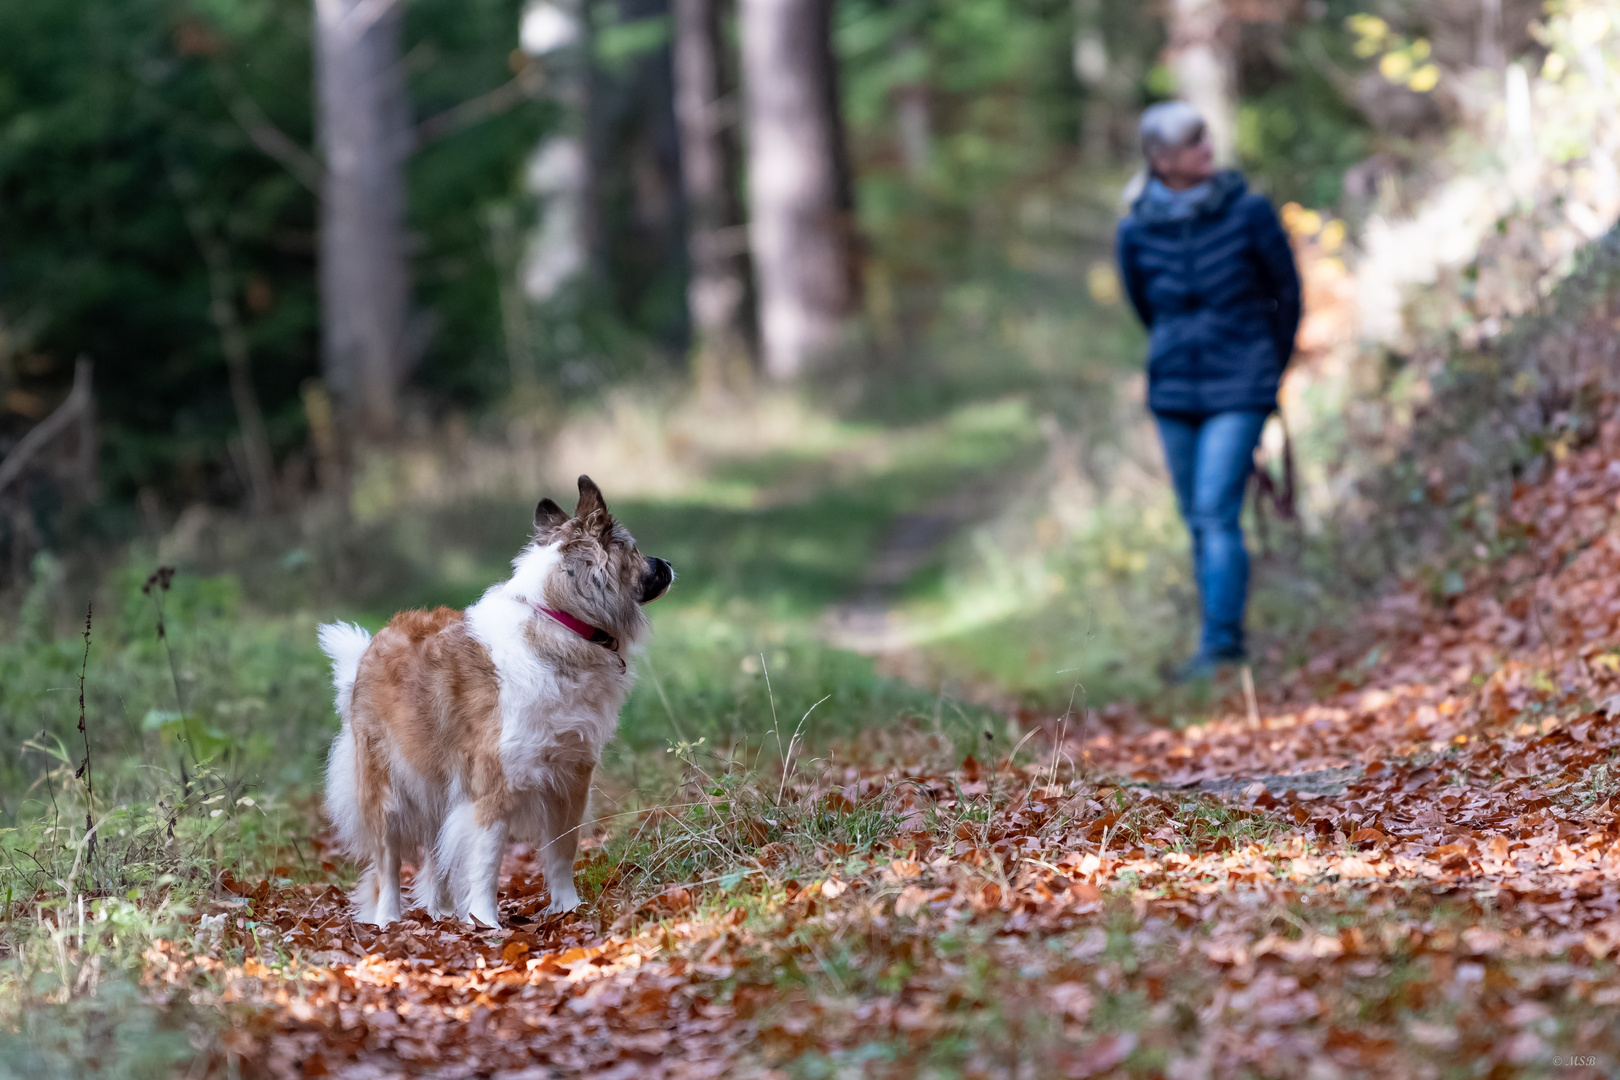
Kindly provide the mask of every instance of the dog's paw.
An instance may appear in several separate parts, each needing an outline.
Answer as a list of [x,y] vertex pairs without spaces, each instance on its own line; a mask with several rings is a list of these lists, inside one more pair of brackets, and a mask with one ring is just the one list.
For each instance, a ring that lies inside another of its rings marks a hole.
[[570,889],[566,892],[562,892],[555,896],[550,903],[542,910],[541,915],[552,915],[561,914],[575,910],[580,906],[581,901],[574,889]]
[[469,913],[466,920],[478,929],[498,929],[501,924],[498,913],[491,911],[480,912],[475,910]]

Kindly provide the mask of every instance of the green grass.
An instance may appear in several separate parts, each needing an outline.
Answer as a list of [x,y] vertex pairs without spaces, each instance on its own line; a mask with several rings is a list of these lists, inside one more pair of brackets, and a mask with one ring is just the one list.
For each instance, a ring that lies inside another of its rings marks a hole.
[[[146,567],[133,562],[107,578],[97,595],[87,660],[82,636],[55,633],[47,610],[56,600],[49,557],[37,560],[35,587],[24,604],[18,630],[0,643],[0,740],[20,752],[0,760],[0,800],[13,821],[39,814],[53,787],[42,779],[66,761],[77,763],[85,752],[78,730],[78,677],[84,667],[87,729],[98,793],[106,807],[180,781],[182,759],[192,775],[205,765],[217,766],[247,784],[285,789],[314,780],[309,757],[296,751],[329,725],[330,688],[314,638],[315,618],[307,614],[268,616],[245,610],[236,578],[178,575],[165,598],[166,641],[157,636],[157,607],[142,590]],[[84,612],[75,619],[82,632]]]

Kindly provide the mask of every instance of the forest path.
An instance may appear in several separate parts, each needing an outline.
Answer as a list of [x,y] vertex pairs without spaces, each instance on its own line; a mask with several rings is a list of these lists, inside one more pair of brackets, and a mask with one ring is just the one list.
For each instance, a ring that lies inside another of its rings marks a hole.
[[917,510],[899,514],[891,523],[865,571],[854,596],[829,608],[821,622],[821,632],[829,644],[870,656],[885,655],[907,647],[910,639],[896,617],[906,584],[940,557],[945,546],[965,528],[985,518],[996,508],[1005,489],[1005,480],[999,478],[981,479],[960,490],[935,498]]

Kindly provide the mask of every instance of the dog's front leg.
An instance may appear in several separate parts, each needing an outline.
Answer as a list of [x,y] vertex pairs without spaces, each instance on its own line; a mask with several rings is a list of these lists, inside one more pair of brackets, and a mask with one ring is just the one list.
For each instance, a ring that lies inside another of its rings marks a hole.
[[401,847],[397,838],[390,838],[384,841],[382,853],[376,865],[376,872],[378,876],[378,894],[375,923],[382,927],[400,920],[402,912],[401,879]]
[[541,914],[554,914],[575,910],[581,902],[575,887],[573,872],[581,825],[587,805],[594,766],[589,763],[569,763],[558,768],[556,774],[556,801],[549,806],[544,816],[545,829],[541,851],[543,872],[551,901]]
[[467,864],[469,877],[467,882],[468,914],[488,926],[497,927],[501,925],[498,907],[498,878],[506,844],[508,827],[504,820],[497,819],[482,828],[476,837]]
[[500,926],[497,902],[498,877],[506,843],[508,827],[505,818],[494,814],[494,808],[482,803],[464,803],[451,811],[441,837],[441,857],[446,860],[446,871],[451,875],[457,915],[463,919],[476,919],[488,926]]
[[454,901],[451,894],[447,868],[437,840],[428,846],[421,866],[416,875],[412,893],[415,906],[425,909],[431,918],[440,919],[454,914]]

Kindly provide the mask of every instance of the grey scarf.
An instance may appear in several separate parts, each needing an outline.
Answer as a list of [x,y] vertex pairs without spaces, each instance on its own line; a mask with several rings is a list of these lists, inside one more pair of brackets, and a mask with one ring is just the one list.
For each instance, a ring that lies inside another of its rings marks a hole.
[[1214,185],[1211,179],[1184,190],[1172,190],[1156,177],[1149,180],[1142,196],[1143,205],[1151,208],[1153,218],[1172,221],[1188,220],[1196,216],[1206,201],[1213,194]]

